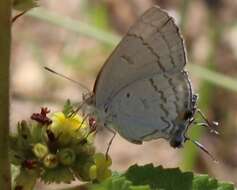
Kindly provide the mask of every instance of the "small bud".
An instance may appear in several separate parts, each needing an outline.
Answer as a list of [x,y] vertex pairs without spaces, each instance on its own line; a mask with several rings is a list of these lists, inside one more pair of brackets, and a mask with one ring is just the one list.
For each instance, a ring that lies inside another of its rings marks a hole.
[[107,169],[103,170],[99,170],[97,179],[98,181],[102,181],[110,177],[112,174],[111,170]]
[[97,166],[96,165],[92,165],[89,170],[89,175],[91,180],[95,180],[97,177]]
[[47,155],[48,153],[48,147],[46,145],[39,143],[38,143],[34,145],[33,150],[34,153],[36,157],[39,157],[37,158],[41,159]]
[[95,153],[95,147],[91,144],[85,143],[87,144],[80,145],[76,148],[76,152],[79,154],[84,154],[90,156],[94,155]]
[[56,155],[54,154],[49,154],[47,155],[46,155],[43,161],[43,162],[45,166],[45,167],[49,168],[53,168],[57,167],[58,163],[58,159]]
[[46,108],[41,108],[41,112],[39,113],[34,113],[31,115],[31,119],[34,120],[43,125],[49,125],[53,122],[52,121],[51,119],[47,117],[47,114],[51,111],[47,109],[49,108],[44,107]]
[[75,161],[76,157],[75,152],[73,150],[69,148],[65,148],[65,149],[60,150],[58,154],[59,158],[59,161],[64,165],[70,165]]
[[94,161],[96,166],[97,172],[96,170],[97,174],[95,175],[97,175],[96,179],[99,181],[102,181],[111,176],[111,173],[112,175],[110,168],[109,170],[109,166],[110,166],[112,162],[109,156],[106,160],[106,156],[104,154],[100,153],[96,153],[94,156]]
[[18,133],[21,138],[25,141],[26,141],[30,140],[30,136],[31,136],[29,127],[28,126],[26,121],[24,120],[23,120],[19,123],[18,124]]
[[21,126],[23,127],[27,127],[27,122],[24,120],[23,119],[20,123]]
[[106,162],[106,158],[104,154],[100,153],[96,153],[94,156],[94,160],[97,166],[98,165],[106,165],[107,166]]

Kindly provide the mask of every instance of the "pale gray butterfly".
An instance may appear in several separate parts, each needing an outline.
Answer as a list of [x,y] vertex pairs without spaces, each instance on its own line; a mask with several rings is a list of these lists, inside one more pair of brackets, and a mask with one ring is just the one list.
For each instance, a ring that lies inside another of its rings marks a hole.
[[[94,87],[92,95],[85,98],[85,102],[93,111],[89,110],[89,117],[95,117],[98,124],[117,131],[122,137],[133,143],[140,144],[144,141],[160,138],[167,139],[172,147],[181,147],[185,141],[190,139],[185,136],[187,129],[194,121],[194,116],[197,110],[196,105],[197,95],[194,94],[189,77],[184,68],[187,61],[184,43],[178,28],[173,19],[167,12],[156,6],[154,6],[145,12],[130,29],[101,69],[97,77]],[[203,150],[209,154],[207,150],[197,141],[191,140]],[[206,122],[201,125],[207,126],[211,125],[201,112],[200,112]]]

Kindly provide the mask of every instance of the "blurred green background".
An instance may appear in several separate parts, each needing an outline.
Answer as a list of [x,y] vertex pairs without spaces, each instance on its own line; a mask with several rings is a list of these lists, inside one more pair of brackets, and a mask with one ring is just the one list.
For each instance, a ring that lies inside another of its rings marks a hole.
[[[11,109],[11,126],[13,130],[18,120],[29,118],[32,112],[38,111],[39,107],[46,106],[53,111],[60,110],[64,102],[69,98],[75,103],[81,101],[83,91],[77,86],[63,79],[51,75],[44,70],[42,66],[48,66],[84,84],[92,89],[97,73],[118,42],[132,24],[145,10],[155,4],[169,11],[180,26],[185,40],[189,63],[186,68],[190,74],[195,91],[199,94],[198,105],[206,114],[210,120],[220,121],[219,131],[221,136],[210,134],[206,129],[196,126],[190,127],[189,136],[194,139],[199,139],[203,143],[219,162],[217,165],[209,157],[188,141],[183,148],[178,150],[171,148],[165,140],[158,140],[146,143],[141,146],[132,144],[117,136],[111,148],[111,156],[113,160],[113,168],[120,171],[124,170],[133,163],[143,164],[152,162],[157,165],[161,164],[165,167],[180,167],[184,170],[193,170],[199,173],[207,173],[216,177],[221,180],[233,181],[237,186],[237,56],[237,1],[233,0],[59,0],[40,0],[40,7],[29,12],[14,23],[12,30],[13,39],[11,73],[12,94]],[[98,134],[96,143],[99,150],[105,151],[111,134],[104,130]]]

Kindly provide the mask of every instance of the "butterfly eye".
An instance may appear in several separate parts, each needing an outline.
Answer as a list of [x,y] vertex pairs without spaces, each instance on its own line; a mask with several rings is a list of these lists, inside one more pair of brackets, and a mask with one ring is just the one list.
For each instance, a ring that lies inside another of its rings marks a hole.
[[104,111],[105,111],[106,114],[108,111],[108,107],[106,107]]
[[128,99],[130,97],[130,93],[127,93],[126,96]]
[[182,147],[183,141],[183,137],[181,136],[175,136],[175,137],[171,139],[170,144],[173,148],[178,148]]

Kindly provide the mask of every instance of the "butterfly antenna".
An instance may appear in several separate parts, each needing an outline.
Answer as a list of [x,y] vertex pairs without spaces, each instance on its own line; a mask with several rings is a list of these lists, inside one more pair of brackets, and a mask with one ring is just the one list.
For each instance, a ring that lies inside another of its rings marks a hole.
[[207,127],[210,131],[212,133],[216,133],[214,134],[219,135],[219,132],[218,131],[214,129],[214,127],[218,127],[219,123],[215,121],[210,122],[202,112],[200,109],[197,109],[197,111],[202,118],[205,122],[206,123],[196,123],[197,125]]
[[195,140],[188,138],[190,137],[185,137],[187,138],[185,139],[190,141],[200,149],[204,152],[216,163],[218,163],[218,162],[214,157],[208,150],[206,147],[199,142]]
[[74,83],[78,85],[89,93],[90,91],[86,86],[81,83],[66,76],[53,70],[48,67],[44,67],[45,70],[49,71],[49,72],[57,75]]

